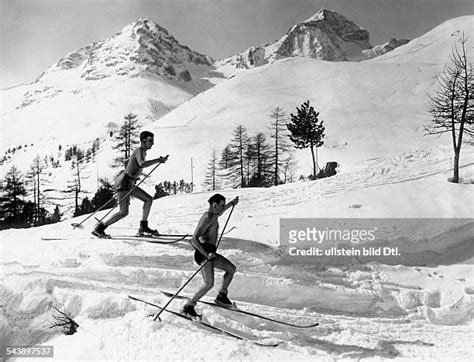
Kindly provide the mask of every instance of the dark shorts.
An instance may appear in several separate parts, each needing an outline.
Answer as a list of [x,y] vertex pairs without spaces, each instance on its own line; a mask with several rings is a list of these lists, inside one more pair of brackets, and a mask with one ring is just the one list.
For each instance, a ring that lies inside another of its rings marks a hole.
[[[207,243],[202,243],[201,245],[206,252],[209,253],[215,253],[217,249],[217,248],[215,245]],[[194,254],[194,258],[195,262],[199,265],[205,260],[206,260],[206,257],[199,252],[197,249]]]
[[129,191],[134,187],[135,183],[135,179],[134,179],[128,175],[123,172],[122,173],[118,175],[115,181],[115,190],[118,191]]

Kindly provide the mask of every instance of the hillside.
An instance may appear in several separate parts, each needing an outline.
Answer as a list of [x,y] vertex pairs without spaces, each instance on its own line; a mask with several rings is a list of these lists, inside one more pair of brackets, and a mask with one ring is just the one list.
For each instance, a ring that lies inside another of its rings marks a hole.
[[[429,119],[426,111],[427,97],[435,85],[435,74],[441,71],[446,60],[442,55],[448,55],[455,38],[452,34],[469,33],[472,17],[461,17],[444,24],[421,37],[395,50],[393,54],[399,54],[400,62],[392,55],[387,54],[366,62],[330,62],[307,58],[289,58],[240,73],[187,101],[155,122],[147,124],[146,128],[156,133],[156,144],[150,152],[149,157],[170,154],[169,162],[159,170],[152,181],[190,179],[189,164],[193,156],[195,184],[200,185],[213,147],[219,153],[231,139],[232,130],[238,125],[244,125],[251,135],[257,132],[267,132],[271,111],[279,105],[289,114],[305,100],[309,100],[321,114],[326,126],[326,141],[319,153],[321,162],[337,161],[345,171],[357,166],[364,160],[376,158],[391,158],[430,146],[443,145],[447,147],[443,158],[451,159],[449,137],[434,138],[424,136],[423,126]],[[67,127],[61,132],[50,132],[57,128],[53,117],[47,117],[43,130],[56,140],[21,153],[20,167],[26,167],[37,154],[56,153],[58,144],[63,142],[56,135],[89,139],[100,132],[89,132],[100,126],[88,121],[89,127],[73,128]],[[108,175],[107,167],[113,157],[110,143],[105,145],[96,165],[91,167],[90,174],[96,174],[98,169],[101,175]],[[309,150],[296,151],[299,162],[299,174],[309,175],[311,167]],[[142,79],[116,81],[113,96],[122,97],[119,87],[129,88]],[[133,99],[138,103],[143,92],[150,98],[150,90],[158,84],[150,84],[149,88],[138,87]],[[103,107],[103,100],[96,99],[95,107],[101,111],[94,116],[103,115],[104,119],[111,121],[105,115],[112,107]],[[130,103],[119,102],[114,105],[114,113],[119,103],[122,113],[113,120],[120,123]],[[12,128],[23,125],[23,129],[28,129],[26,119],[8,125]],[[468,162],[472,149],[465,148],[462,159]],[[441,47],[446,50],[436,59],[433,54]],[[416,44],[428,44],[417,52]],[[78,123],[83,119],[83,114],[74,116]],[[2,169],[4,173],[10,163],[6,163]],[[174,93],[164,91],[171,99]],[[58,112],[52,107],[45,112]],[[412,54],[414,61],[407,61]],[[161,89],[167,85],[159,83]]]

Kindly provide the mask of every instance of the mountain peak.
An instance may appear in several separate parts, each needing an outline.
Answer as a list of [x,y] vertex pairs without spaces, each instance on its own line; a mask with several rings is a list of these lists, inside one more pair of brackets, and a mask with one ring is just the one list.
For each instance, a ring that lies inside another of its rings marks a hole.
[[170,36],[168,30],[152,20],[148,18],[141,18],[136,21],[126,26],[122,29],[121,33],[125,33],[130,32],[135,36],[143,34],[147,34],[155,36],[165,35]]
[[330,61],[358,61],[368,59],[361,51],[371,48],[368,31],[337,12],[326,9],[322,9],[305,21],[295,25],[279,40],[269,45],[251,47],[247,51],[232,58],[230,62],[238,68],[248,68],[265,64],[283,58],[300,56]]
[[39,79],[43,80],[60,71],[76,69],[80,73],[80,77],[85,80],[96,80],[112,76],[129,76],[134,77],[148,75],[153,75],[179,82],[190,82],[193,78],[192,71],[187,69],[189,65],[210,67],[213,62],[212,58],[196,52],[181,44],[163,27],[148,18],[141,18],[136,21],[123,27],[120,31],[108,39],[90,44],[76,51],[70,53],[60,60],[46,71]]
[[304,22],[318,21],[321,20],[328,20],[332,17],[337,17],[337,16],[341,17],[343,16],[333,11],[323,8],[318,11],[318,12]]

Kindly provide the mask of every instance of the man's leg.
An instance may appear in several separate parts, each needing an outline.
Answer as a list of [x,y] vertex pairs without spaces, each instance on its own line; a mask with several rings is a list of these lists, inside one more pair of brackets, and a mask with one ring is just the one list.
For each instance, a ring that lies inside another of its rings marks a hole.
[[108,220],[103,223],[107,227],[115,223],[128,215],[129,211],[130,197],[130,195],[126,196],[128,192],[129,191],[121,191],[117,192],[117,198],[119,201],[119,211],[111,216]]
[[106,234],[105,231],[106,228],[111,225],[128,215],[129,208],[130,196],[125,196],[128,192],[119,191],[121,192],[117,192],[117,197],[119,201],[119,206],[120,208],[118,212],[114,214],[107,220],[103,222],[100,222],[97,224],[92,232],[93,235],[102,238],[110,238],[110,235]]
[[147,193],[143,190],[137,187],[133,190],[131,195],[139,200],[143,201],[142,221],[141,219],[140,224],[138,235],[147,235],[145,234],[159,235],[158,231],[153,229],[149,228],[148,223],[148,217],[152,206],[153,198]]
[[151,196],[143,190],[141,188],[137,187],[132,191],[131,195],[136,198],[144,202],[142,213],[142,219],[143,221],[147,221],[151,208],[153,200],[153,197]]
[[[201,273],[203,278],[204,284],[186,304],[194,306],[200,298],[201,298],[214,287],[214,270],[213,261],[209,261],[211,262],[207,262],[205,266],[201,269]],[[205,262],[204,260],[203,263]]]
[[224,270],[225,272],[221,289],[220,288],[219,293],[227,294],[228,290],[228,288],[233,278],[236,271],[236,269],[235,265],[226,258],[219,254],[217,254],[215,259],[213,260],[214,264],[214,267],[221,270]]

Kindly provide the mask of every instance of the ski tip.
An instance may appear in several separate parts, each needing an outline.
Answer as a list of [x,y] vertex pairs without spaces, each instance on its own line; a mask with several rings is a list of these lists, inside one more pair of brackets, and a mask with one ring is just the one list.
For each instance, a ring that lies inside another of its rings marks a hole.
[[71,225],[75,230],[76,228],[83,229],[84,227],[84,226],[78,223],[71,223]]
[[277,347],[279,344],[280,346],[281,341],[276,339],[270,338],[263,338],[265,339],[261,339],[255,342],[258,345],[269,347]]

